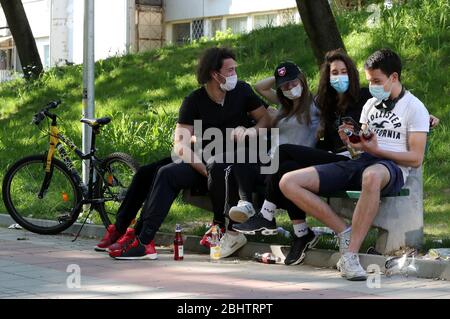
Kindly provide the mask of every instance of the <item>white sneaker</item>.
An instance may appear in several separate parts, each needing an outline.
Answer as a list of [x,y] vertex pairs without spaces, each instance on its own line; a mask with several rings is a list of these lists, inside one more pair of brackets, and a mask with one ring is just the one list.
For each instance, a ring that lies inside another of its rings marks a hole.
[[239,200],[238,204],[237,206],[233,206],[229,211],[229,215],[230,219],[236,222],[242,223],[246,222],[249,218],[256,214],[253,206],[250,202],[242,200]]
[[341,256],[340,261],[340,270],[341,276],[351,281],[363,281],[367,279],[367,274],[360,264],[358,254],[347,252]]
[[240,248],[244,246],[247,242],[247,241],[246,237],[241,233],[236,234],[238,235],[230,235],[227,231],[224,236],[221,238],[220,242],[221,258],[223,258],[227,257],[231,255]]

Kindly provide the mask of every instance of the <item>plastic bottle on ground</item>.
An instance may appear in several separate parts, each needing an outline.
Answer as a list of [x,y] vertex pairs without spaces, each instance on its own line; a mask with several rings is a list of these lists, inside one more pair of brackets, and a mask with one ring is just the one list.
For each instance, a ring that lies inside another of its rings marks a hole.
[[256,261],[268,264],[274,264],[281,261],[281,258],[275,256],[274,254],[270,253],[255,253],[254,258]]

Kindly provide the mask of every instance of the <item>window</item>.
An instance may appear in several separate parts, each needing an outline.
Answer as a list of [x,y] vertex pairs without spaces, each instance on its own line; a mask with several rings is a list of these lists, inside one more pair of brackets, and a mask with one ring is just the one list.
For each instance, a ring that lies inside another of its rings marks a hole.
[[211,21],[211,34],[213,37],[215,36],[217,31],[221,31],[222,29],[222,19],[215,19]]
[[181,45],[182,44],[188,43],[190,40],[190,23],[181,23],[179,24],[174,24],[173,27],[173,43]]
[[247,32],[247,17],[240,17],[238,18],[231,18],[227,19],[227,29],[230,28],[234,34],[244,33]]
[[276,26],[277,22],[276,20],[277,18],[276,14],[267,14],[263,15],[258,15],[254,16],[254,27],[255,29],[264,27],[269,26]]
[[194,20],[192,23],[192,39],[195,40],[201,38],[204,34],[204,20]]

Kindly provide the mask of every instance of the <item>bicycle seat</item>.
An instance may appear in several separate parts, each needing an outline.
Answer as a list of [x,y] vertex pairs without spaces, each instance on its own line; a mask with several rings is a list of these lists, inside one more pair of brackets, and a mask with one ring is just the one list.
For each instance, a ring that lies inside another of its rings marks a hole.
[[94,128],[95,127],[99,127],[108,124],[110,121],[111,123],[111,118],[107,117],[102,117],[104,118],[95,118],[93,119],[83,118],[79,121],[83,123],[84,123]]

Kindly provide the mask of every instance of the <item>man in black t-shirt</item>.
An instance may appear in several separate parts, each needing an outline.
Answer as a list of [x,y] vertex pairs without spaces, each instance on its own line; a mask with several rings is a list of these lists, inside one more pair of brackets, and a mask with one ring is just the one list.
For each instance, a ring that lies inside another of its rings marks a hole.
[[[204,132],[208,129],[213,128],[220,130],[224,139],[229,138],[240,142],[247,136],[256,134],[257,130],[250,129],[252,122],[249,116],[256,122],[255,128],[269,127],[270,119],[263,102],[253,91],[247,83],[237,80],[235,54],[228,49],[224,48],[211,48],[206,50],[199,62],[197,74],[197,80],[202,87],[194,91],[184,100],[179,112],[179,119],[175,130],[174,147],[174,153],[181,160],[164,166],[159,169],[154,181],[153,187],[147,198],[141,214],[142,228],[134,240],[130,240],[128,245],[123,249],[110,252],[110,256],[117,259],[156,259],[156,253],[153,238],[167,215],[174,200],[182,189],[195,188],[200,188],[207,183],[208,172],[205,159],[201,155],[191,150],[191,143],[194,138],[194,132],[200,131],[202,137]],[[215,222],[223,227],[224,223],[223,209],[225,203],[223,187],[216,187],[210,178],[208,185],[210,192],[214,191],[211,197],[215,216]],[[232,244],[234,248],[243,246],[241,236],[236,235],[237,240]],[[201,122],[201,130],[197,127]],[[214,179],[216,184],[219,179]]]

